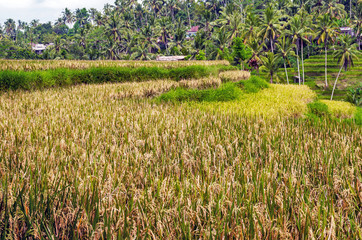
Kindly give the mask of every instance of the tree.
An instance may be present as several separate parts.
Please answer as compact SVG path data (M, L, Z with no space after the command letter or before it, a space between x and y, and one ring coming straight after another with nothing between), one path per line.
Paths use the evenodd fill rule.
M243 66L244 61L250 59L250 58L252 55L250 49L247 48L247 46L245 46L242 39L240 38L235 38L233 42L233 47L232 45L233 51L233 60L232 64L235 65L241 65Z
M318 39L318 44L324 43L325 53L325 87L328 88L327 71L327 57L328 47L329 41L333 42L337 34L337 29L336 24L331 16L327 14L323 14L325 15L322 15L317 18L316 31L316 35Z
M331 100L333 100L333 97L337 82L343 67L346 72L351 66L354 66L354 60L359 58L356 56L360 53L357 49L357 44L353 44L353 39L348 35L343 35L338 39L340 43L340 44L333 47L336 49L334 53L334 58L338 59L338 61L340 65L341 66L334 84L331 96Z
M267 8L265 10L263 16L261 20L261 23L259 35L263 40L268 40L270 44L270 48L273 53L274 51L274 41L277 37L277 36L281 34L282 27L283 23L281 20L283 16L282 15L280 11L273 8L271 4L269 4Z
M260 57L264 50L265 45L264 42L260 43L256 38L252 38L251 40L250 38L247 44L247 45L250 50L251 54L251 57L249 61L249 66L257 70L258 76L259 74L259 66L261 62L261 61Z
M273 79L274 75L278 72L279 68L280 57L272 52L269 52L265 55L267 56L261 56L261 59L263 66L264 69L267 70L268 74L270 77L270 83L273 83Z
M287 62L290 66L289 57L290 56L295 56L295 54L293 50L296 46L292 43L290 39L284 36L283 36L280 42L275 44L277 46L279 51L278 56L280 56L284 61L283 60L287 83L289 84L288 74L287 71L286 64Z

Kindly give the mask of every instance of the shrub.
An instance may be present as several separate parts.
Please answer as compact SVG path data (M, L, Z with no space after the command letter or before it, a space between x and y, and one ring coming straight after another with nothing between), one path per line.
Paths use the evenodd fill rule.
M232 83L225 83L227 84L223 84L220 88L216 89L208 90L207 94L204 95L204 101L215 102L221 102L230 101L234 100L239 99L242 94L242 93L241 89L234 84Z
M201 50L202 51L198 51L200 52L196 55L196 60L206 60L205 52Z
M318 102L314 102L310 103L307 105L310 113L316 115L314 116L323 117L328 116L329 114L328 110L328 106L324 103L317 101Z
M360 86L356 88L352 88L348 89L347 101L351 103L357 105L355 106L361 107L362 105L362 83L360 83Z
M239 82L239 83L246 93L255 93L261 90L269 87L269 83L264 79L260 77L256 76L252 76L247 80L243 81Z

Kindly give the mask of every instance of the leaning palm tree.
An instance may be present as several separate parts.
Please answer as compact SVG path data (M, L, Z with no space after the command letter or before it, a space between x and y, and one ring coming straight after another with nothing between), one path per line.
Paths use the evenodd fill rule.
M337 34L337 29L336 24L334 20L330 15L326 14L323 15L317 18L316 33L316 35L318 39L318 44L323 43L324 43L325 51L325 85L326 89L328 87L327 74L327 54L329 41L334 41L335 38Z
M269 76L270 76L270 83L273 83L273 79L274 75L278 72L279 68L280 57L272 52L269 52L265 55L267 56L261 56L261 60L263 65L262 67L267 71Z
M276 47L277 46L279 51L278 56L282 57L284 61L283 60L287 83L289 84L288 74L287 71L286 64L287 62L290 66L289 57L290 56L295 56L295 53L293 49L296 47L295 44L292 43L290 39L283 36L279 43L276 43Z
M331 100L333 100L333 97L337 82L343 67L346 72L351 66L354 66L354 60L359 58L356 56L360 53L357 49L357 44L353 43L353 39L348 35L342 35L339 39L340 45L335 46L334 58L338 59L338 61L340 65L341 66L334 84L331 96Z

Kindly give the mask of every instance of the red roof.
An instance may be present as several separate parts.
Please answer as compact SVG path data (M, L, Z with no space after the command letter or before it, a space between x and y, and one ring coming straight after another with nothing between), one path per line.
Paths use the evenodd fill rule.
M199 30L199 26L195 26L191 27L191 29L187 32L198 32Z

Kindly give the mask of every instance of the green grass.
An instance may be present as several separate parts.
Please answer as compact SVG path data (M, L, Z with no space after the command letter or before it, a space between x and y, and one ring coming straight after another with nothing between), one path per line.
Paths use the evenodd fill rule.
M85 84L125 82L139 82L160 79L169 79L177 81L185 79L197 79L212 76L217 76L219 72L234 69L234 67L230 66L216 65L218 66L203 66L193 65L188 67L172 68L150 67L95 67L83 69L57 69L41 71L12 71L8 70L4 71L0 71L0 91L15 90L21 89L24 90L31 90L74 85L81 84Z
M178 88L165 93L158 97L158 101L173 101L171 102L180 101L178 102L187 101L194 101L203 102L201 101L210 102L223 102L236 100L241 98L243 92L248 93L256 93L265 88L269 88L269 84L263 79L259 77L255 76L251 76L249 80L243 80L235 83L229 82L222 84L219 88L202 90L190 89Z

